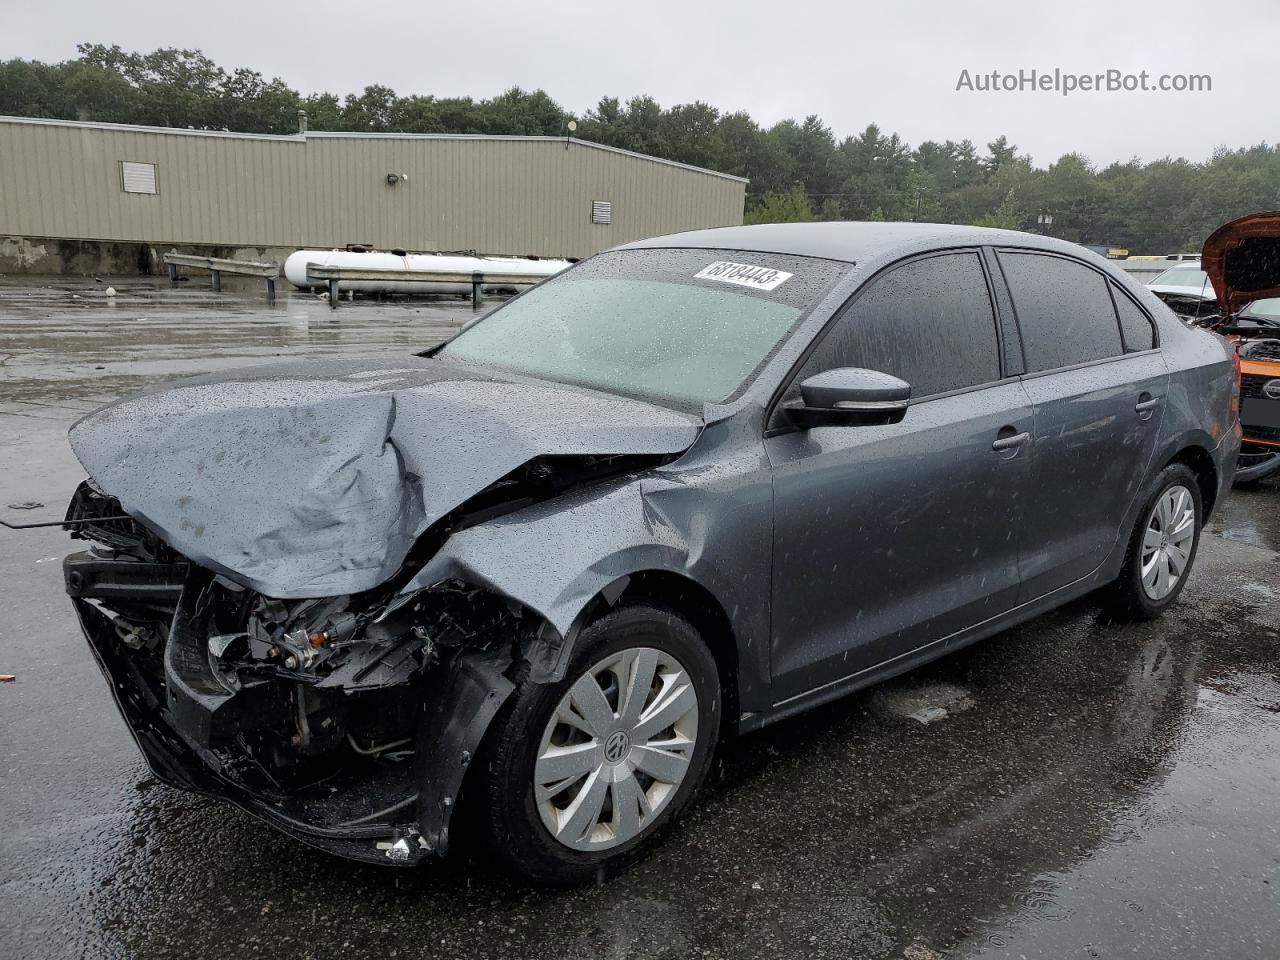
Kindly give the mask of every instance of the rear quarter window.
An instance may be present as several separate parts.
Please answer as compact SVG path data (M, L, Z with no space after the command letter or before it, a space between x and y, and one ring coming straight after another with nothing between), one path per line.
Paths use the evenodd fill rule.
M1125 349L1132 352L1150 349L1155 346L1154 330L1151 321L1132 299L1116 285L1112 283L1111 288L1124 342Z
M1066 258L1042 254L1000 251L999 258L1008 283L1022 339L1028 373L1040 372L1121 355L1125 352L1115 309L1108 288L1108 282L1100 273Z

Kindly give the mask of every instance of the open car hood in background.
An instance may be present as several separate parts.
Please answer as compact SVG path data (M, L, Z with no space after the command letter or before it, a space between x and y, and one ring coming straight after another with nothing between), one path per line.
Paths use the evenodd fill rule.
M1202 249L1201 266L1208 275L1216 293L1223 320L1228 322L1240 309L1253 300L1280 296L1280 210L1248 214L1219 227L1206 241Z
M284 598L335 596L374 588L397 573L414 542L437 520L531 459L556 456L675 455L691 447L703 423L696 417L636 400L413 355L304 361L269 365L188 379L120 401L85 417L70 429L70 442L78 458L97 485L177 551L270 597ZM512 562L539 563L538 557L520 557Z

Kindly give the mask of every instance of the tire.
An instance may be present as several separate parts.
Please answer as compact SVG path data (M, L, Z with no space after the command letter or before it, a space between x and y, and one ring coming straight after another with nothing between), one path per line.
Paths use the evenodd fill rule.
M573 885L613 873L642 853L684 811L708 774L720 729L721 692L716 662L694 627L679 614L650 605L619 607L587 626L579 636L576 652L563 680L550 685L521 681L487 734L477 785L481 831L499 859L524 878L544 884ZM629 678L647 675L651 664L654 678L642 699L628 695ZM576 723L585 720L594 733L563 721L567 715ZM596 799L602 804L597 816L591 814ZM649 771L661 772L668 780L652 777ZM668 720L674 723L655 729L654 724Z
M1123 620L1154 620L1176 602L1192 570L1198 548L1203 520L1203 507L1199 482L1194 472L1184 464L1174 463L1164 468L1155 479L1128 541L1124 563L1117 579L1110 587L1108 605L1112 612ZM1188 508L1192 511L1188 535L1181 535ZM1166 578L1161 588L1160 568L1163 563ZM1179 556L1186 556L1181 568L1177 570ZM1170 521L1171 511L1179 514Z

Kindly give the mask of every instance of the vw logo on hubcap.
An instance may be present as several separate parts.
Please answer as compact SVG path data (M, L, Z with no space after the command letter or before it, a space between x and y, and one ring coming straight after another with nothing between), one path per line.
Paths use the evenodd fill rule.
M1266 398L1280 400L1280 378L1270 380L1263 385L1262 392Z
M606 761L612 764L616 764L622 761L630 752L631 744L628 735L623 731L615 731L606 740L604 746L604 753Z

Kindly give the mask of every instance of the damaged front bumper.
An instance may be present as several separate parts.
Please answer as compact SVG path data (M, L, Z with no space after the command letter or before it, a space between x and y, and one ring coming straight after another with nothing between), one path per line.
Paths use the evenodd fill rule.
M1234 480L1237 484L1256 483L1274 476L1280 475L1280 448L1267 446L1246 444L1242 449L1238 460Z
M226 800L299 840L342 857L404 866L447 850L451 817L463 780L490 722L514 687L509 679L522 627L519 612L459 584L443 585L384 606L345 598L282 604L229 582L154 543L146 546L142 527L132 536L127 522L112 530L81 528L80 537L107 544L65 558L65 583L86 637L128 727L156 778L173 786Z

